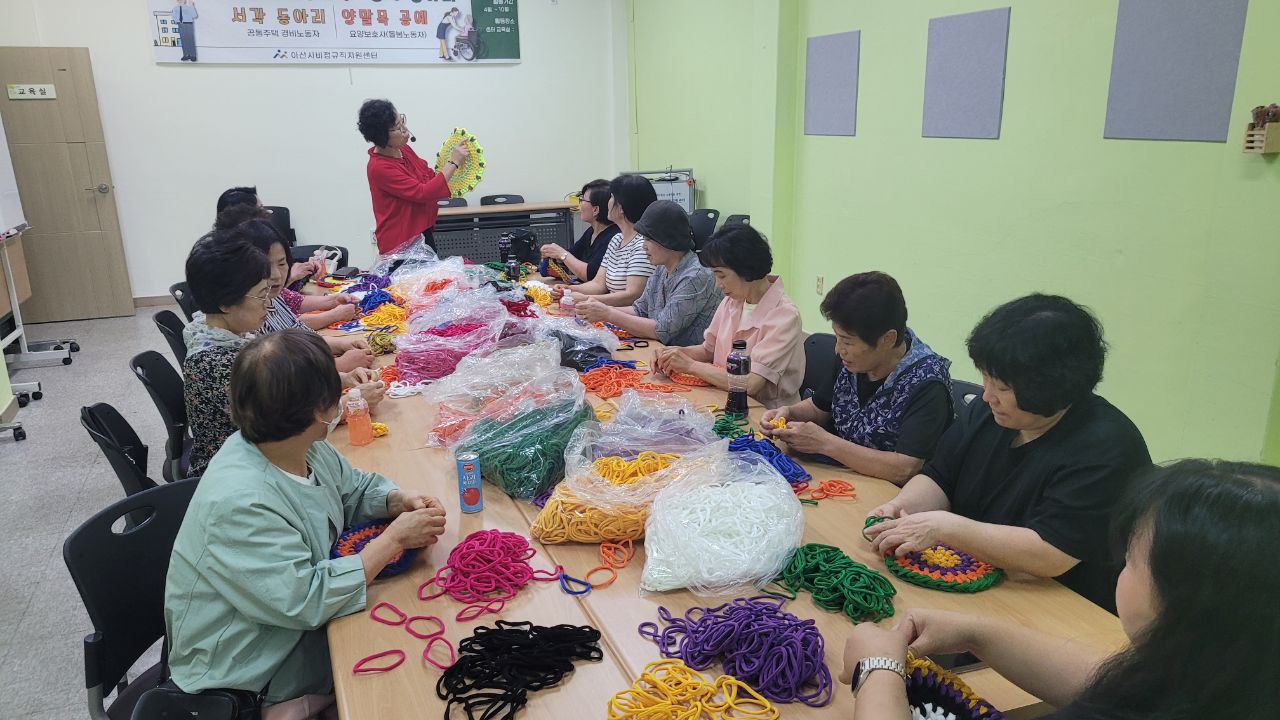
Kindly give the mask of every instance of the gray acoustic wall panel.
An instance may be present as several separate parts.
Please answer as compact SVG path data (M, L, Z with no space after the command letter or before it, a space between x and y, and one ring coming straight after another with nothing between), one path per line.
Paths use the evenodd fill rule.
M856 130L860 41L860 30L842 33L808 38L807 42L804 117L804 134L809 135L855 136Z
M1226 142L1249 0L1120 0L1118 12L1105 130L1106 138Z
M1006 7L991 10L930 19L929 26L922 135L928 137L997 139L1000 134L1010 13L1010 9Z

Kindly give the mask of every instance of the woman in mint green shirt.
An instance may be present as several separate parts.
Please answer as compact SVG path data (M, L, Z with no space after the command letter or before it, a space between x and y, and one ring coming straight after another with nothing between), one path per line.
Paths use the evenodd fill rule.
M331 619L364 609L367 586L400 551L434 544L443 530L446 516L438 499L403 491L385 476L354 469L325 438L339 418L340 381L327 346L317 334L290 329L256 339L240 350L232 370L229 395L232 417L239 431L229 437L206 468L176 539L167 576L166 619L172 680L186 693L219 688L264 692L267 718L275 703L306 703L312 709L332 702L332 679L324 625ZM394 516L388 529L355 556L329 560L329 551L340 532L363 521Z

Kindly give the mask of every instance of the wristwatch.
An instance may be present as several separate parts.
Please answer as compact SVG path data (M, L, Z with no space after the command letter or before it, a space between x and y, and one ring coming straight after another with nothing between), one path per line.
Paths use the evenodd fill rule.
M907 673L903 663L893 658L879 656L881 657L867 657L859 661L855 667L852 691L856 698L860 689L872 672L879 670L890 670L897 674L905 681Z

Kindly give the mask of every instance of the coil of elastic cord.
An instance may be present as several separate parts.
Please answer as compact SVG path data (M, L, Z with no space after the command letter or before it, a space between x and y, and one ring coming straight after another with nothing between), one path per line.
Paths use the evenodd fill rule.
M560 577L559 567L551 571L534 570L528 562L537 552L522 535L496 530L480 530L470 534L450 551L446 562L418 588L419 599L429 600L445 595L467 605L454 616L458 622L473 620L486 613L497 613L530 581L554 581ZM435 591L428 590L434 585Z
M767 438L756 438L752 433L733 438L730 442L729 447L730 451L751 451L767 459L770 463L788 482L793 483L811 480L813 476L792 458L784 453Z
M607 508L586 503L561 483L549 496L530 528L530 534L545 544L556 544L568 542L591 543L605 541L620 541L640 539L644 536L648 510L645 505L611 505Z
M666 373L672 381L683 385L697 387L710 387L713 385L707 382L696 375L674 371L670 371Z
M648 370L629 368L614 364L606 364L597 366L581 374L580 379L589 391L604 399L620 396L625 389L630 388L660 392L688 392L687 388L666 384L647 382L642 379L648 375Z
M733 439L742 436L754 436L749 427L749 421L745 418L733 418L725 414L722 411L718 413L712 429L718 435L723 438Z
M681 457L678 453L659 453L652 451L642 451L633 460L618 456L605 456L595 459L594 466L596 472L613 484L631 484L650 474L666 468Z
M600 631L590 626L556 625L551 627L537 626L529 622L511 622L499 620L494 627L478 626L473 635L459 642L456 661L439 678L436 687L437 696L446 702L445 717L451 717L455 706L459 706L470 720L511 720L528 701L528 693L556 686L572 669L576 661L599 661L604 656L599 645Z
M649 663L632 687L614 694L608 705L607 720L731 720L749 718L753 720L777 720L781 715L770 702L742 681L728 675L721 675L712 682L677 659L665 659Z
M575 401L569 400L537 406L507 419L482 418L471 425L458 448L458 452L476 452L479 456L482 477L513 497L527 499L535 497L564 475L564 451L574 430L584 422L595 418L592 406L584 402L580 408L574 408Z
M814 604L826 610L843 613L854 623L867 621L876 622L894 614L892 600L897 591L884 575L854 560L834 546L811 543L803 545L797 549L775 583L789 591L792 597L800 590L808 590L812 595Z
M776 597L740 597L729 603L707 608L692 607L681 617L673 616L664 606L658 609L659 622L642 622L638 629L640 635L654 641L663 657L677 657L693 670L706 670L719 659L725 673L745 682L771 701L787 703L798 702L814 707L824 706L831 701L833 690L831 675L824 661L824 641L813 620L800 618L780 608L784 600Z

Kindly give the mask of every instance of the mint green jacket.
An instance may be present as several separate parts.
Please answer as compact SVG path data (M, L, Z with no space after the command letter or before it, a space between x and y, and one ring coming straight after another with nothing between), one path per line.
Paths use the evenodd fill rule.
M329 552L339 533L355 524L387 516L386 499L395 484L382 475L355 470L329 442L316 442L307 453L316 486L305 486L283 473L237 431L227 439L201 478L175 542L167 575L165 611L172 679L187 693L218 687L267 692L267 701L274 703L312 693L331 693L332 682L325 624L333 618L363 610L366 604L365 574L359 556L329 559Z

